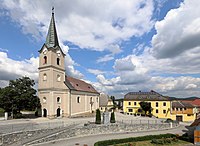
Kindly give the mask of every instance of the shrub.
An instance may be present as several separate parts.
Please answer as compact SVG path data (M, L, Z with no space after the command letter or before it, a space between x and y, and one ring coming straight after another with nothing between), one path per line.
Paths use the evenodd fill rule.
M111 114L110 123L115 123L115 115L113 111Z
M96 112L96 119L95 123L97 124L101 124L101 114L99 109L97 109Z
M177 137L173 134L162 134L160 135L151 135L139 137L134 137L122 139L119 139L109 140L96 142L94 146L102 146L111 145L123 143L134 142L141 141L145 141L155 139L170 138Z

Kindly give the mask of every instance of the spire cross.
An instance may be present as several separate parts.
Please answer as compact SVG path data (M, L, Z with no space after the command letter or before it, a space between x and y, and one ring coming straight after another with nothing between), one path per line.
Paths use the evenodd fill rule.
M52 7L52 14L54 14L54 7Z

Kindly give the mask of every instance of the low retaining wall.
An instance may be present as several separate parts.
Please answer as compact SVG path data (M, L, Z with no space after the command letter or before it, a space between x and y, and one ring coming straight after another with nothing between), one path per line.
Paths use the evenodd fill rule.
M100 125L90 124L86 126L78 127L70 129L65 130L59 133L57 133L39 140L29 143L29 145L42 143L45 142L61 139L74 137L83 136L93 135L102 134L114 133L127 132L135 132L142 131L155 130L170 129L170 123L164 123L162 124L141 124L136 125L118 124ZM174 123L173 127L177 127L179 125L175 124Z

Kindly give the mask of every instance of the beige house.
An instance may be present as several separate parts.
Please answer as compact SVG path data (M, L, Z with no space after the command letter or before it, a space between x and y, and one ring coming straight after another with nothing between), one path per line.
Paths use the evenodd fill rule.
M104 112L106 109L110 111L113 107L114 106L113 102L109 97L107 94L101 93L100 96L100 104L99 102L100 111Z
M96 110L99 106L99 93L89 84L81 80L70 77L65 74L65 55L59 45L56 29L54 17L54 12L52 12L52 16L47 36L46 41L42 47L39 52L40 53L39 58L39 74L38 93L42 107L42 116L50 118L61 117L68 117L79 114L91 112Z

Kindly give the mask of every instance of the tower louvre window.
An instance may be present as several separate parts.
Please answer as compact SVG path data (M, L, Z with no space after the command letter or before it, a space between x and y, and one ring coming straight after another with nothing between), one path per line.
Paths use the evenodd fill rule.
M47 64L47 56L44 56L44 64Z
M57 65L60 65L60 60L61 59L57 58Z
M80 97L77 97L77 103L80 103Z

